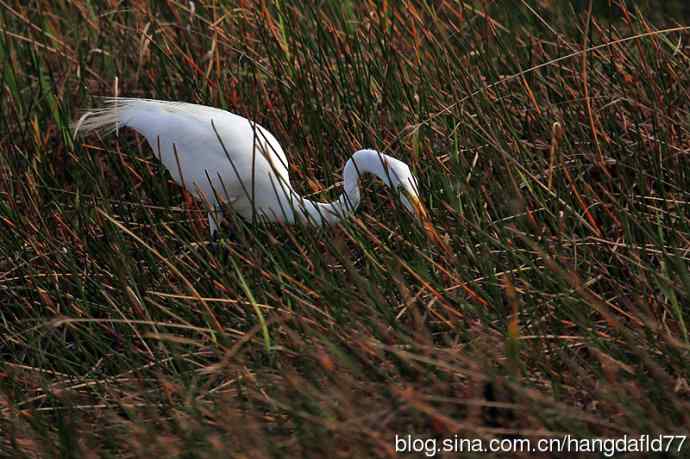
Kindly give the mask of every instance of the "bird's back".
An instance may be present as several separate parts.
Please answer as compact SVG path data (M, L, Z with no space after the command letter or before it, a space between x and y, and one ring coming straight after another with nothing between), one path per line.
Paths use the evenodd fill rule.
M218 108L187 103L128 98L107 99L107 107L91 112L76 128L81 131L110 131L129 126L144 135L156 155L170 172L176 181L212 204L219 202L229 203L238 214L250 219L254 210L260 211L270 217L271 212L279 211L277 194L282 188L290 189L286 156L275 137L267 130L243 117ZM272 203L275 209L262 209Z

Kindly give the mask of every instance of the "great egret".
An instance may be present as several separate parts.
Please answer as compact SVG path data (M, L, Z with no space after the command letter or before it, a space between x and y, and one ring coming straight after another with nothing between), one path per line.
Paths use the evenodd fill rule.
M246 219L261 216L269 220L293 224L299 222L317 225L332 224L351 214L361 201L358 180L361 174L371 173L400 193L400 200L406 209L424 221L428 218L419 197L417 180L404 162L373 150L358 150L347 162L343 172L344 192L336 201L329 203L316 202L302 197L294 191L290 183L287 158L276 138L265 128L241 116L216 108L188 103L132 98L105 98L105 107L86 112L75 125L75 134L94 132L108 133L128 126L144 136L156 155L177 182L209 205L208 221L212 237L217 230L223 206L230 205L234 211Z

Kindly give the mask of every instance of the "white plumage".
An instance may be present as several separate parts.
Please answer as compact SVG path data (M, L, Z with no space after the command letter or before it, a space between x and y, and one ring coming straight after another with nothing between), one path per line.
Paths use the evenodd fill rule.
M156 155L178 183L208 204L210 232L215 233L223 205L230 205L235 212L247 219L257 216L288 223L305 222L318 225L334 223L347 216L358 206L360 198L358 179L360 174L371 173L377 176L389 186L401 192L400 199L406 209L420 217L425 217L425 211L419 200L417 182L406 164L387 155L371 150L358 150L346 163L343 174L344 192L334 203L320 203L303 198L293 190L289 179L287 158L278 141L268 130L245 118L221 109L188 103L131 98L106 98L104 107L86 112L75 125L75 135L96 132L104 134L126 127L132 128L144 136Z

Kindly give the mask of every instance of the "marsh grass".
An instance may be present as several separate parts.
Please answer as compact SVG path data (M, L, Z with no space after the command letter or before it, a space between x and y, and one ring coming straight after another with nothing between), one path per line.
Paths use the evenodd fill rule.
M48 2L0 2L0 357L0 454L9 456L114 457L395 457L395 435L533 438L569 433L578 437L612 437L645 433L688 434L690 408L688 227L690 135L687 14L670 3L652 10L561 2L329 2L300 7L288 2L130 2ZM251 226L232 218L222 250L210 250L204 210L173 182L135 133L73 140L70 125L97 95L125 95L195 102L226 108L260 122L278 136L291 162L292 181L301 192L330 200L337 195L342 166L353 150L371 146L408 162L418 177L439 240L433 240L395 204L394 197L378 183L368 180L359 216L335 228L321 230L277 225Z

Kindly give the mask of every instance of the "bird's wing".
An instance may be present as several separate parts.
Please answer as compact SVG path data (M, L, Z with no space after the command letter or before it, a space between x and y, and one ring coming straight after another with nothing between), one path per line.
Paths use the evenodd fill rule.
M218 108L183 102L121 97L116 98L104 97L105 107L87 111L74 126L75 134L84 135L94 131L103 134L108 134L122 127L130 127L138 131L146 137L155 149L156 137L174 138L185 135L196 140L207 140L218 142L217 136L210 137L206 131L216 132L226 134L229 140L246 139L251 138L253 142L267 143L266 154L270 156L277 155L277 169L287 168L287 158L275 137L267 130L258 124L254 123L243 117Z
M252 183L262 186L261 180L270 180L272 174L289 187L288 166L286 155L273 135L261 126L245 118L217 108L187 103L131 98L110 98L105 100L105 107L88 113L78 122L75 130L83 134L93 131L108 133L123 127L130 127L144 135L155 153L178 182L188 188L193 188L192 184L184 182L192 180L211 199L210 193L219 193L221 187L229 200L237 199L237 195L246 194Z

